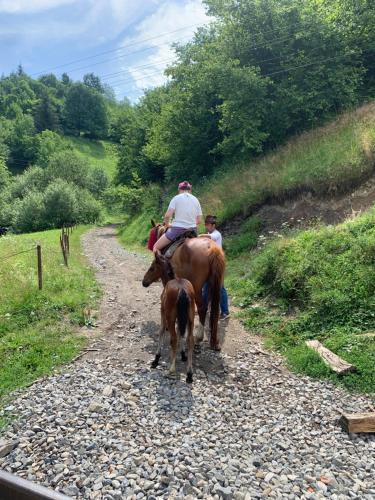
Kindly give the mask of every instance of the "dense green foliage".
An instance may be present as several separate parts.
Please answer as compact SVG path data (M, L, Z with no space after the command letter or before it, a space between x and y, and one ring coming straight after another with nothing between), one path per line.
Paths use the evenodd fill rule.
M36 143L35 166L28 168L8 182L0 195L3 205L0 215L0 225L11 226L15 232L26 232L57 227L67 224L86 222L94 222L99 220L101 211L100 199L108 184L108 177L102 169L91 168L88 161L75 153L68 142L64 142L56 133L49 131L45 131L38 135Z
M5 225L17 232L45 229L73 222L92 223L101 217L103 195L109 183L108 169L112 179L114 175L115 152L110 150L103 141L108 135L109 123L117 106L109 90L102 85L99 78L90 73L84 76L83 83L71 81L65 73L60 80L52 73L35 79L28 77L20 66L15 73L0 78L0 225ZM86 149L83 144L90 139L90 146Z
M371 211L358 219L333 227L325 227L304 231L297 235L277 240L267 245L263 250L249 256L244 254L231 263L228 283L237 303L243 310L241 315L248 327L269 336L272 345L286 353L292 367L314 376L326 376L353 389L375 392L375 376L374 372L375 350L374 338L365 334L375 330L375 210ZM358 373L340 378L332 374L325 366L304 344L306 339L317 338L340 356L357 366ZM274 304L272 310L268 304Z
M374 4L368 0L323 1L319 0L252 0L248 1L226 0L206 0L208 12L212 17L212 25L198 30L193 41L185 45L176 47L177 62L166 70L171 79L166 85L147 92L136 106L124 103L111 134L120 144L118 180L128 185L134 172L145 182L151 181L168 182L187 177L195 181L216 173L223 163L229 171L233 169L233 164L256 156L284 142L289 137L318 124L341 111L374 96L375 10Z
M100 294L92 272L81 254L80 237L86 228L74 229L70 237L70 248L69 269L62 265L62 258L59 246L59 231L50 231L29 235L7 236L0 239L0 271L2 278L0 309L0 399L12 390L22 386L49 372L55 367L72 359L84 343L84 339L73 333L77 326L84 324L83 310L87 306L94 306ZM41 244L43 260L43 291L38 291L35 244ZM5 259L8 255L33 248L31 251Z

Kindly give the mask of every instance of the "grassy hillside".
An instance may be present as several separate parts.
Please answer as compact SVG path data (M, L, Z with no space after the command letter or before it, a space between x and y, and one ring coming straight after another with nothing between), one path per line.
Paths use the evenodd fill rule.
M65 139L70 143L71 143L76 153L88 160L93 167L97 166L103 168L111 180L114 178L116 170L117 156L115 147L111 142L102 140L98 141L89 140L82 137L72 137L70 136Z
M296 235L273 241L262 250L251 254L247 252L230 261L227 280L234 302L242 308L241 316L248 328L264 335L272 346L285 354L292 368L313 376L326 377L351 389L375 393L375 208L355 221L349 221L334 227L324 227L303 231ZM318 339L327 347L358 368L358 373L339 377L333 374L305 344L306 339Z
M70 256L68 269L64 266L59 245L59 231L55 230L0 238L0 271L1 281L0 320L0 399L12 390L27 384L59 365L73 359L85 341L74 333L76 326L83 323L83 309L88 304L94 304L100 294L92 272L81 253L80 237L87 228L82 227L74 230L70 238ZM37 271L35 246L38 242L42 247L43 271L43 290L39 291L37 285Z
M203 185L198 187L197 192L203 204L204 211L217 214L222 221L227 220L238 214L250 215L255 208L271 200L281 200L307 190L317 194L328 194L345 190L362 179L374 169L375 163L375 101L352 112L348 112L326 126L305 133L291 140L284 146L274 152L251 162L238 165L230 165L225 173L218 173Z

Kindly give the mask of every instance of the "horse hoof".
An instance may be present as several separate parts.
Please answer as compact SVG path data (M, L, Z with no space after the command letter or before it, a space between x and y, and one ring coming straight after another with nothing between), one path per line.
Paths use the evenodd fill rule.
M186 382L186 383L191 384L193 381L193 374L191 373L187 373Z
M212 350L219 352L221 351L221 346L218 344L211 345L213 344L210 345L210 346Z
M181 353L181 361L185 362L187 361L187 357L185 352L183 350Z
M158 364L158 362L154 361L151 363L151 368L157 368Z

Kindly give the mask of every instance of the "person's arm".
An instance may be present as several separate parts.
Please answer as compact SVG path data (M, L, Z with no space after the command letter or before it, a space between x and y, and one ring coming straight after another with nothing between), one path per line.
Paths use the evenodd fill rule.
M168 226L173 215L175 211L175 209L173 208L168 208L168 209L165 214L164 219L164 224Z
M197 214L196 220L196 224L198 225L202 223L202 214L198 215Z

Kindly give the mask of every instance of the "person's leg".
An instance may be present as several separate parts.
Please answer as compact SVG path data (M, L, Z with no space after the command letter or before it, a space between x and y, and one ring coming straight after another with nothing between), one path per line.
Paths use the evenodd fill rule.
M226 316L229 315L229 311L228 296L226 288L223 285L220 292L220 304L221 314Z
M159 251L172 242L167 238L168 237L164 234L157 240L153 247L153 252L156 253L156 251Z

